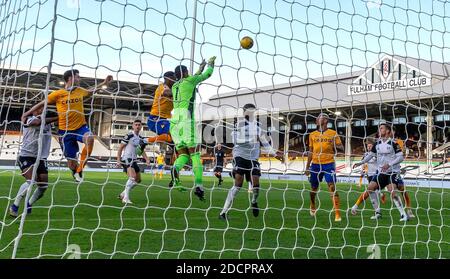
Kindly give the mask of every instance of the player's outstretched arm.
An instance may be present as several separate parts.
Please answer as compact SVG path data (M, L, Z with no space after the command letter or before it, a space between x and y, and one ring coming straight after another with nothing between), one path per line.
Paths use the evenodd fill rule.
M208 67L205 72L202 73L197 75L192 76L193 82L195 85L207 79L212 75L214 67L216 57L214 56L208 60Z
M32 108L24 113L21 118L22 123L26 123L28 117L34 114L34 112L44 107L45 103L45 99L44 101L42 101L33 106Z
M206 62L204 58L202 61L202 63L201 61L198 71L194 74L197 75L201 75L199 74L203 73L204 69L206 65Z
M123 150L126 145L126 144L121 143L119 146L119 148L117 152L116 165L119 167L121 167L121 159Z
M353 169L367 163L374 157L375 157L376 154L372 152L369 152L360 162L356 163L353 165Z
M142 156L145 160L148 167L150 164L150 160L145 151L143 151Z
M92 94L101 89L102 89L103 86L107 86L113 81L113 77L112 75L108 75L103 82L100 83L93 87L87 89L88 92Z

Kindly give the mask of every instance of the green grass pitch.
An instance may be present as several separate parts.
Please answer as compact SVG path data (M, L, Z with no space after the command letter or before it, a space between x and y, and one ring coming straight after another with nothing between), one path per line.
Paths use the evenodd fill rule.
M315 218L309 216L309 185L304 182L262 180L259 204L262 209L260 216L256 219L249 208L249 195L245 184L229 213L229 224L217 218L231 183L231 178L227 177L223 186L217 187L217 179L210 177L205 177L206 202L199 201L191 191L183 192L168 189L168 176L156 181L149 173L143 174L143 183L135 188L130 196L135 205L123 206L117 198L127 178L124 173L85 172L85 181L78 188L66 170L50 171L50 186L45 196L35 204L32 214L27 217L22 238L17 253L17 258L63 258L69 244L80 245L82 258L333 258L366 258L370 255L367 251L368 245L377 244L381 250L381 258L450 258L450 190L409 187L416 218L405 224L399 223L399 215L389 200L383 207L383 219L378 222L369 219L373 212L369 202L363 206L364 210L356 216L349 215L347 209L351 207L363 189L354 185L338 184L343 218L341 223L334 223L334 214L330 211L332 204L325 185L321 185L317 203L320 207ZM13 250L13 241L17 234L20 220L9 217L7 209L24 179L12 171L0 171L0 178L0 258L10 258ZM182 175L182 182L187 186L193 183L192 177Z

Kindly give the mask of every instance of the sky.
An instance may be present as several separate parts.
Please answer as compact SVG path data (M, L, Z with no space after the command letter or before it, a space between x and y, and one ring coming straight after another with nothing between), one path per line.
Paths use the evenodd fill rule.
M211 96L247 88L256 88L360 70L370 66L386 53L442 62L450 60L450 48L444 42L450 42L450 4L445 1L387 0L258 0L251 1L237 0L199 0L197 4L195 47L195 70L202 59L217 56L215 72L199 89L201 100L206 102ZM115 79L156 84L164 72L170 70L181 63L189 66L193 21L194 0L108 0L59 0L57 4L53 58L49 59L55 0L24 0L10 1L2 0L0 7L0 67L33 70L45 70L51 59L53 72L61 73L71 66L80 69L81 75L101 78L112 73ZM254 39L255 45L251 50L239 49L239 39L247 35Z

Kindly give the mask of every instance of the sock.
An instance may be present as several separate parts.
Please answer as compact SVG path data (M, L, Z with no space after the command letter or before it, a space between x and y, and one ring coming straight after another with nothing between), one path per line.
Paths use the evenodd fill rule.
M174 165L175 170L178 172L186 165L189 160L189 155L185 154L180 154L175 161L173 167Z
M87 145L85 144L82 150L80 158L80 163L76 171L78 173L82 172L87 162L87 157L91 155L93 148L93 144L91 145Z
M392 199L395 205L399 211L401 216L405 216L405 211L402 204L401 199L396 195L391 197L393 198Z
M240 187L234 186L228 191L228 194L223 208L220 214L223 215L221 214L227 213L231 206L234 199L238 193L240 189Z
M314 208L316 208L315 203L315 197L317 193L315 191L311 190L310 195L310 208L316 209Z
M34 192L29 201L30 206L31 205L33 204L38 200L43 197L44 194L47 189L47 187L45 186L39 186L41 187L37 187Z
M409 195L408 192L404 191L404 194L403 192L405 202L406 208L411 208L411 200Z
M129 194L132 188L137 184L134 178L129 178L126 183L125 188L124 194L124 198L129 198Z
M357 206L358 206L365 200L369 197L369 193L366 191L362 193L358 198L355 204Z
M218 176L219 181L222 181L222 175L220 173Z
M161 134L161 135L150 137L147 139L148 143L161 142L172 142L172 138L171 138L170 134Z
M259 195L259 185L254 185L252 192L253 192L252 203L256 203L257 201L257 199Z
M335 215L336 217L340 217L340 199L338 193L333 193L332 200L334 207L335 211Z
M18 208L22 199L26 194L27 188L28 190L29 185L31 185L31 180L28 180L24 182L20 187L14 202L15 207L16 205Z
M380 213L379 203L378 198L378 193L377 195L376 191L373 191L369 192L369 194L373 207L374 208L376 213Z
M194 174L195 185L199 187L202 187L203 169L203 165L202 165L199 152L195 152L197 153L190 154L190 156L192 163L192 167Z

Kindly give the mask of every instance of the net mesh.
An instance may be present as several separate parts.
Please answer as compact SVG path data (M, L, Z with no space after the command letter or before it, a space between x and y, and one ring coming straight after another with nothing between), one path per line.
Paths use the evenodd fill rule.
M449 51L444 42L449 40L449 4L445 1L389 1L385 0L321 1L220 1L129 1L123 0L11 1L1 0L0 5L1 120L0 155L0 257L5 258L397 258L448 258L450 249L448 146L450 117L448 91ZM153 163L142 174L142 182L130 193L134 204L123 205L117 198L128 178L114 165L119 141L130 129L131 121L137 117L146 121L155 90L163 74L181 64L192 65L190 71L195 72L202 60L217 55L214 75L199 86L197 96L198 129L203 131L202 149L206 202L200 202L194 194L194 181L188 165L180 179L188 192L169 190L168 160L162 179L154 175L157 165ZM81 86L86 88L97 85L110 73L115 81L84 102L86 120L95 137L94 150L87 166L83 183L74 183L61 149L55 127L49 159L49 187L43 198L34 204L32 214L24 214L26 198L20 203L19 218L11 218L8 213L23 180L17 160L22 144L22 114L52 91L63 86L62 72L72 68L80 70ZM405 223L399 221L399 213L386 192L386 204L382 204L383 219L376 221L370 219L374 212L369 200L360 205L357 216L352 216L350 209L368 184L364 177L360 180L360 169L352 170L351 166L367 151L363 141L375 137L379 123L391 123L404 144L405 160L402 164L402 176L411 201L410 208L416 217ZM259 216L255 218L250 207L252 194L242 189L234 201L227 221L217 219L233 180L227 174L231 167L231 133L245 103L254 103L259 110L259 117L276 148L284 152L287 160L282 163L263 154L260 159L262 172ZM336 151L337 192L340 196L342 222L336 223L330 194L325 183L319 187L314 218L310 216L310 185L305 172L309 136L315 129L319 112L330 115L328 126L342 139L345 152ZM213 175L215 144L222 141L227 160L222 187ZM242 36L251 36L255 45L249 50L239 47ZM150 157L169 147L154 143L146 149ZM35 186L27 190L27 198L32 195ZM152 136L146 126L142 134Z

